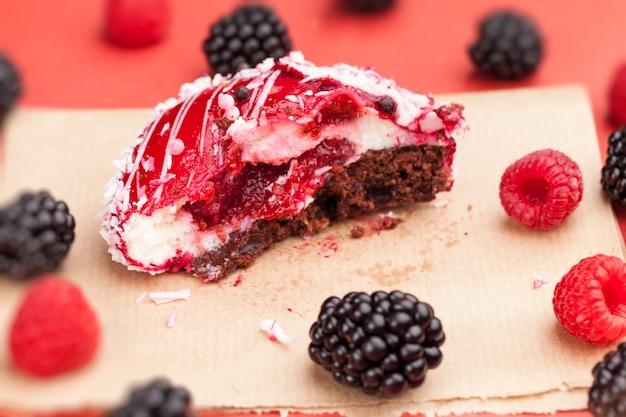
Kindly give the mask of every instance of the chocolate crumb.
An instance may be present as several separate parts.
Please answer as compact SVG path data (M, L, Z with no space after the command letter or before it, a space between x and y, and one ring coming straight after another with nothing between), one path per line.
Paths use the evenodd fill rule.
M363 227L361 226L355 226L351 229L350 234L350 236L353 238L357 239L362 237L365 235L365 231Z

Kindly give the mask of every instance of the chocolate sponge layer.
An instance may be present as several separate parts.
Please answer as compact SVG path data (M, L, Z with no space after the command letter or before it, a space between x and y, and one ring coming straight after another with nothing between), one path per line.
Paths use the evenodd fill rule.
M314 201L304 211L293 217L256 221L249 230L231 234L229 241L218 250L208 252L194 259L191 272L200 277L208 279L219 279L236 269L249 266L258 257L275 243L292 236L309 236L330 225L333 221L360 216L381 210L433 200L438 192L450 190L450 171L444 165L450 149L441 146L422 145L367 152L357 161L334 172L316 192Z

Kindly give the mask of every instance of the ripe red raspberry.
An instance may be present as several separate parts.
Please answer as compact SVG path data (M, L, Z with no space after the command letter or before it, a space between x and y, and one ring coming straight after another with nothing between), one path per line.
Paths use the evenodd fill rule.
M82 367L94 357L100 340L100 325L96 314L78 286L62 278L53 276L46 276L32 282L27 291L18 309L10 330L9 339L9 348L14 364L20 369L36 376L49 377Z
M106 34L110 40L123 46L129 46L133 47L150 45L159 41L165 36L170 20L170 9L169 0L108 0L107 3L105 21L105 28Z
M571 268L556 285L552 301L554 312L559 323L572 335L584 341L599 345L607 344L626 336L626 264L619 258L602 254L598 254L582 260Z
M583 185L582 174L577 164L570 158L562 152L550 149L543 149L531 153L514 162L507 168L502 176L499 189L500 200L506 214L527 226L536 229L547 230L555 227L562 223L578 206L583 196Z
M622 63L617 69L617 70L613 77L609 90L609 118L615 123L620 126L626 124L626 63Z

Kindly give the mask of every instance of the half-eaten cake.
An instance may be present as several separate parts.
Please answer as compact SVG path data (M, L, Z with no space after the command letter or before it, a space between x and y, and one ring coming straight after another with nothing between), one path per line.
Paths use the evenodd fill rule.
M116 162L117 171L106 188L101 233L107 242L112 258L131 269L152 273L186 271L207 280L219 279L235 269L248 266L274 243L291 236L310 236L335 220L354 217L385 209L433 200L437 193L450 190L453 183L453 162L456 146L454 135L463 133L467 127L459 104L435 102L432 96L410 92L372 70L343 64L324 67L306 61L301 53L294 52L276 61L270 58L255 68L244 69L230 76L205 76L182 86L179 95L160 104L138 138Z

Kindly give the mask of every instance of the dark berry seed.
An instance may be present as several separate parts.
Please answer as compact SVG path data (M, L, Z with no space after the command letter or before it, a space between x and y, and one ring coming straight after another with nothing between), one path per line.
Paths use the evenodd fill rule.
M406 362L410 362L418 359L424 356L425 348L421 344L411 343L406 343L401 346L399 351L399 355L402 360Z
M356 326L353 322L346 318L341 324L339 329L338 330L338 334L343 338L347 340L350 339L351 341L351 333L355 332L356 330Z
M416 310L416 302L414 302L410 300L405 298L406 299L402 299L395 302L393 308L394 311L401 311L411 315L415 314Z
M413 324L412 317L407 313L403 311L399 311L391 314L390 321L389 319L388 325L390 330L395 333L400 334L404 333L405 330Z
M347 347L345 345L341 344L336 346L335 346L332 352L332 356L334 361L339 364L341 364L345 363L348 357L349 352Z
M360 349L356 349L351 352L349 358L349 362L354 370L361 370L366 369L369 364L362 350Z
M423 343L425 339L426 335L422 327L416 324L413 324L404 332L403 339L405 342L414 343Z
M340 337L336 334L332 334L324 339L324 348L330 351L332 351L340 342Z
M424 356L427 362L430 369L433 369L440 365L443 357L441 353L437 347L433 346L424 347Z
M360 345L366 337L367 335L365 331L362 327L356 327L352 333L351 334L349 339L353 345Z
M364 386L369 387L376 388L380 385L382 378L384 375L383 370L379 367L371 367L362 373L361 379Z
M338 321L333 315L322 322L322 330L323 330L325 334L330 334L334 333L337 327Z
M315 324L311 327L309 335L312 341L316 344L323 344L325 336L323 331L321 327L316 323L313 323Z
M419 324L421 326L425 326L430 321L433 314L430 306L425 303L419 302L416 306L416 311L415 316L416 324Z
M442 337L443 331L441 323L437 318L433 318L430 322L426 330L427 336L427 340L431 341L435 341L440 339Z
M394 371L399 368L400 364L400 360L398 356L394 353L389 355L384 358L381 364L381 368L386 371Z
M264 40L268 38L273 32L273 30L272 25L268 23L263 22L258 25L256 29L255 36L260 40Z
M401 336L395 333L391 332L388 332L384 334L385 340L387 344L391 349L396 350L400 346L401 340Z
M391 397L398 396L405 392L407 388L407 382L405 378L400 372L395 372L385 376L382 382L380 391L383 394Z
M386 324L385 318L383 314L375 312L370 315L367 321L366 319L363 324L365 332L369 334L380 334L384 332Z
M361 346L363 353L364 357L371 362L375 362L383 358L387 355L388 349L385 340L378 336L370 336L367 340L363 342Z
M423 381L425 375L427 370L427 364L425 358L419 358L411 362L406 363L404 366L403 372L406 376L409 382Z
M244 23L239 29L238 35L239 39L245 40L252 36L254 33L254 27L250 24L248 24Z
M321 363L319 359L319 351L320 349L316 346L312 344L310 344L308 348L308 350L309 358L314 362L318 364L322 364Z
M361 381L359 377L350 375L345 375L343 379L344 384L349 387L358 388L361 386Z
M255 53L261 49L261 45L260 41L255 38L249 38L251 39L247 39L243 45L243 53L247 56L251 56Z
M350 311L350 318L356 323L361 323L365 317L369 316L372 312L372 308L371 304L364 302L358 302Z

